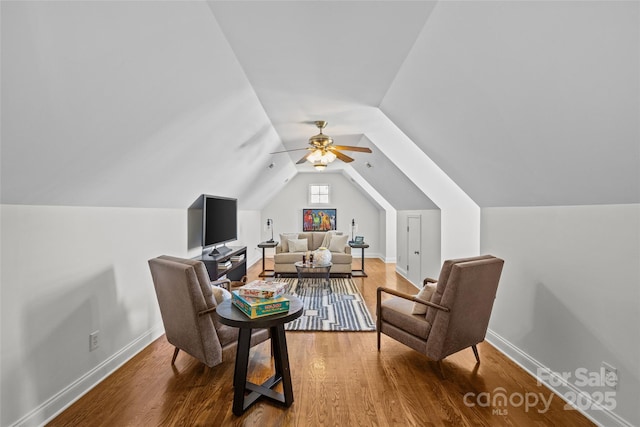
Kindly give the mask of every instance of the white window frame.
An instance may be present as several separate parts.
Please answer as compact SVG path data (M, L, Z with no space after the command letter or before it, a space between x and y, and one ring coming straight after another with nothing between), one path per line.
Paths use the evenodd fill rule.
M310 205L328 205L330 202L330 194L331 190L329 184L309 184L308 193L308 200Z

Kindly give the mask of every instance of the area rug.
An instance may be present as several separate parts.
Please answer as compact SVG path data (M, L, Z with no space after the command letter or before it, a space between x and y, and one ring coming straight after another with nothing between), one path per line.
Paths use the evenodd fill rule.
M297 278L281 278L277 281L282 281L288 283L288 293L296 296L303 301L304 311L301 317L284 325L285 329L291 331L375 331L376 327L371 315L366 306L364 299L353 280L349 278L331 278L328 285L325 279L303 279L300 285Z

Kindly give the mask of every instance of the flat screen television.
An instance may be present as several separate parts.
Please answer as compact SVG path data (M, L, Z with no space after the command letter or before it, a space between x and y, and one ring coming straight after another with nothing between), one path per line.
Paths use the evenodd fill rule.
M214 246L211 255L221 255L232 250L224 246L215 248L216 245L223 245L228 242L237 240L237 199L204 195L203 208L202 241L203 251L207 248Z

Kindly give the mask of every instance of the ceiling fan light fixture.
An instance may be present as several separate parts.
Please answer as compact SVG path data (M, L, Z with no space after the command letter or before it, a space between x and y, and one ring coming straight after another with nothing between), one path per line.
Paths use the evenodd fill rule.
M314 163L320 161L323 155L323 154L322 150L318 149L317 149L313 151L307 158L308 161L313 164Z
M333 145L333 138L322 133L327 124L327 121L316 121L315 124L319 130L319 134L312 136L309 140L309 147L305 148L292 149L281 151L275 153L303 150L308 150L308 153L296 162L297 165L303 164L306 161L310 162L317 170L324 170L329 163L331 163L337 159L347 163L353 162L355 159L343 153L343 151L352 151L368 153L372 152L370 148L366 147L339 145Z
M327 164L333 162L338 157L332 152L327 150L321 149L315 149L306 159L315 166L318 163L323 163L325 168Z
M322 171L326 169L327 165L327 163L324 163L320 161L313 163L313 167L317 170Z
M320 134L313 136L309 139L309 143L316 146L321 146L325 147L332 144L334 140L330 137L321 133Z
M332 162L337 158L335 154L333 152L329 151L327 151L323 156L323 158L327 160L327 163L331 163Z

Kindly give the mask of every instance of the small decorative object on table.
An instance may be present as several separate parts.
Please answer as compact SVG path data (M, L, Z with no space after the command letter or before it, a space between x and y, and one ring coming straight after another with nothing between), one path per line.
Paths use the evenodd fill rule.
M255 280L247 284L238 288L237 289L240 295L244 297L263 298L276 298L284 294L288 285L283 282L259 280Z
M324 247L320 247L313 253L313 257L312 260L315 260L315 264L320 265L326 265L330 263L332 258L332 254L331 253L328 249Z
M282 296L275 298L255 298L242 296L238 290L234 290L232 293L232 303L246 315L250 318L253 319L269 315L288 312L290 303L286 297Z
M362 236L355 236L355 238L353 242L355 244L363 244L364 242L364 237Z

